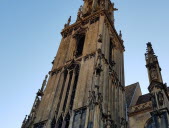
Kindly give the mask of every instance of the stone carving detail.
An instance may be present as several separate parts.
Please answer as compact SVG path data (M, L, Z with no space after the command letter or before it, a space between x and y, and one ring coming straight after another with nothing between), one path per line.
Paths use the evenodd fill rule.
M158 102L160 106L163 106L164 102L164 97L162 92L160 92L162 91L158 92L157 97L158 95Z
M88 104L89 108L92 109L93 109L95 105L97 105L101 106L103 99L102 95L103 94L99 93L99 86L95 86L96 90L94 91L89 91Z
M151 72L150 76L151 75L152 80L157 80L158 78L158 74L156 70L157 69L152 68L154 69L151 69L150 73Z
M120 122L121 126L125 127L127 123L125 119L123 118L122 117Z
M102 66L103 65L99 64L95 67L95 72L96 76L100 76L100 74L103 70L102 71Z
M153 108L156 108L157 107L156 98L154 94L151 94L151 99Z
M99 43L102 43L102 34L100 34L98 40Z
M111 120L111 115L109 111L106 117L106 126L107 128L111 128L112 127L114 123L112 119Z
M105 1L103 0L101 0L100 5L101 9L104 9L105 7Z

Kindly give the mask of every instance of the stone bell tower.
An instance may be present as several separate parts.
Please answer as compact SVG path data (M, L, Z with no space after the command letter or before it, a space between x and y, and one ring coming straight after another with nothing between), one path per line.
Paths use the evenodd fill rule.
M84 5L80 7L77 15L77 19L75 23L71 24L71 16L61 32L63 38L62 39L57 54L53 63L52 69L49 73L49 79L47 83L46 88L41 91L41 95L37 94L39 98L38 103L35 102L34 110L24 121L22 127L25 128L126 128L126 113L124 72L124 48L121 31L118 35L114 25L114 11L118 10L114 6L114 4L109 0L84 0Z
M149 43L147 43L147 53L145 54L146 58L146 65L148 72L149 80L150 84L148 88L151 95L152 106L153 108L153 112L151 112L151 114L152 118L155 123L155 127L158 128L168 128L169 126L169 99L167 91L167 87L166 84L163 83L161 72L161 68L160 68L157 56L156 56L152 47L152 45L149 41Z

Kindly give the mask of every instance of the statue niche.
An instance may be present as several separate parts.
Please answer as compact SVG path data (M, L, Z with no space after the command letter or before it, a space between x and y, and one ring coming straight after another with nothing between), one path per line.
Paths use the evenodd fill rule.
M156 70L156 69L153 68L151 71L151 76L152 80L157 80L158 78L158 74Z

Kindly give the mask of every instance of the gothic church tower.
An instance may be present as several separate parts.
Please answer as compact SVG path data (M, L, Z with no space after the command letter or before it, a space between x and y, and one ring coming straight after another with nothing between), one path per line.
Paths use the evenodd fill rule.
M38 92L30 115L26 117L21 128L126 128L126 112L125 93L124 70L124 48L121 31L119 35L114 26L114 11L118 10L114 7L114 3L109 0L84 0L84 5L79 8L76 22L70 25L71 17L69 18L67 23L61 33L63 38L62 38L58 52L53 63L52 69L49 73L49 78L47 83L47 78L44 80L42 88Z

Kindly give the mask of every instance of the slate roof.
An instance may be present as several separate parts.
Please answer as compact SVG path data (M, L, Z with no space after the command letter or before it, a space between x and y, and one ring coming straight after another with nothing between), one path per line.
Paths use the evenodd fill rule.
M133 83L135 84L132 84L128 86L125 87L126 93L126 98L127 108L131 107L129 106L132 100L132 98L133 96L138 83ZM136 105L142 104L150 101L150 93L147 94L139 96L138 101L137 99ZM169 87L167 87L168 92L169 94Z
M139 97L136 103L136 105L142 104L147 102L150 101L150 97L151 97L150 93L140 96Z
M138 83L133 83L135 84L132 84L128 86L125 87L126 93L126 98L127 108L129 108L129 106L132 100L132 98L134 94L134 92L136 88Z

